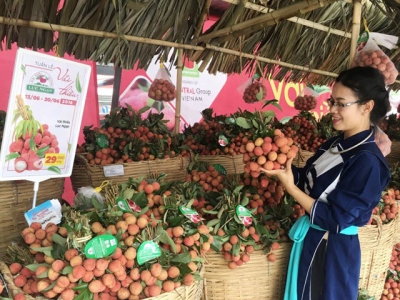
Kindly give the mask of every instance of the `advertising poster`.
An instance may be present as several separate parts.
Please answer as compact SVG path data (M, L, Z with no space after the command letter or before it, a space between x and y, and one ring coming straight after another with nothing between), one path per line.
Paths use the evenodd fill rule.
M69 177L72 171L76 147L78 139L90 76L91 66L24 49L18 49L15 62L13 77L9 98L6 122L0 155L0 180L25 179L35 181L36 178Z
M262 109L264 101L252 104L244 103L243 96L244 86L250 77L246 73L229 75L221 73L211 74L206 71L200 72L197 64L185 59L183 69L181 95L181 112L180 129L183 130L184 126L192 125L202 119L201 113L204 109L212 108L215 114L230 114L236 112L240 109L252 112L259 110L273 110L279 120L296 115L300 112L294 108L294 101L297 96L302 94L306 86L302 83L298 83L278 81L266 77L262 82L268 92L265 101L276 99L282 110L280 110L274 106L268 106ZM124 70L122 75L119 105L129 104L137 111L146 106L152 107L141 116L145 119L149 111L164 113L164 118L168 121L167 126L170 130L174 129L176 100L168 102L164 102L160 105L154 105L154 101L148 97L148 90L159 69L159 64L154 61L147 70ZM328 112L328 107L324 101L330 96L331 89L326 86L313 86L314 91L317 95L317 105L313 112L319 118ZM177 72L175 68L170 68L171 80L176 86Z

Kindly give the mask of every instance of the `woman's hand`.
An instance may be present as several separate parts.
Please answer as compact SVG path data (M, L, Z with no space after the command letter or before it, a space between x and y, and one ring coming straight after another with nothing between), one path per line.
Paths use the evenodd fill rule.
M277 170L267 170L261 167L260 166L260 170L266 174L268 176L276 176L281 183L288 192L290 193L290 188L291 190L294 186L295 188L294 177L292 171L291 165L293 160L293 158L291 158L287 160L285 169Z

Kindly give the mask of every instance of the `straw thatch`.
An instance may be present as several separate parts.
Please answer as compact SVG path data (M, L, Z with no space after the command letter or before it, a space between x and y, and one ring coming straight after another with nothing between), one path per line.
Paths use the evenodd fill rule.
M53 24L53 32L40 27L35 27L33 22L0 24L0 38L5 43L0 46L8 48L15 42L21 47L50 50L57 46L58 55L70 54L79 59L91 59L103 64L112 63L125 69L132 69L137 62L140 68L146 68L155 56L167 58L171 51L177 51L171 43L185 44L185 54L200 63L200 69L206 69L210 72L239 73L245 70L252 72L261 68L273 78L279 80L304 81L317 84L328 84L334 79L330 76L310 73L306 69L326 71L328 75L339 72L348 67L350 48L350 33L352 29L353 4L349 2L330 0L268 0L112 0L64 0L31 0L27 1L0 0L0 17L31 21L36 21ZM400 36L400 0L368 0L363 4L362 15L371 31ZM224 3L228 6L213 27L201 34L204 20L211 8L218 3ZM400 69L400 48L391 51L383 49L395 61L396 68ZM239 53L255 55L270 59L258 63L249 55L238 56ZM60 25L66 28L81 28L83 33L57 30ZM92 32L113 33L93 36L83 30L88 29ZM283 66L276 67L275 62L292 64L298 67ZM236 55L226 54L230 51L217 51L221 48L233 49ZM126 38L130 36L143 38L144 43ZM173 52L172 58L174 65L178 57ZM400 89L399 80L392 88ZM145 39L152 39L153 44L146 43ZM365 28L361 24L361 32Z
M257 31L234 38L230 35L202 41L248 53L256 53L257 55L311 68L337 73L349 66L350 38L322 31L284 20L275 25L269 26ZM362 17L366 19L370 31L379 32L400 36L400 4L394 1L374 2L367 1L362 7ZM296 14L301 18L336 29L350 33L352 24L353 4L342 1L338 1L328 6L324 7L302 14ZM220 28L232 27L232 16L239 10L240 14L233 24L238 24L257 17L266 13L271 9L277 10L282 7L287 7L293 3L292 1L272 0L267 2L257 0L257 5L265 7L265 12L261 12L250 9L244 8L240 1L228 1L238 3L237 5L231 4L217 23L204 36L216 31ZM197 54L196 60L200 62L210 60L208 67L209 72L213 73L217 71L228 73L239 73L245 68L252 71L258 71L257 62L244 58L239 59L236 57L218 53L210 56L210 49ZM310 83L326 84L332 82L333 78L314 74L284 67L277 69L275 65L260 62L261 67L269 75L278 80L303 81ZM385 50L395 63L396 67L400 70L400 51L396 50L389 51ZM398 89L400 85L396 84L394 88ZM361 31L365 30L362 24Z

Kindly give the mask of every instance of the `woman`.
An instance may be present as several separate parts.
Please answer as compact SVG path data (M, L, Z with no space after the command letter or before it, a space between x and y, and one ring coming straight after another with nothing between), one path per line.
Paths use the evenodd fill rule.
M357 300L361 256L357 229L367 223L374 207L378 204L382 191L387 185L390 178L389 168L380 150L374 141L374 128L390 109L389 98L382 75L378 70L371 67L355 67L339 74L328 102L332 116L333 128L342 132L340 136L331 139L324 143L313 157L308 160L305 167L300 169L291 166L292 159L288 160L285 170L261 170L269 176L276 175L286 189L308 213L297 221L290 233L295 242L292 250L285 293L285 300L309 299L316 300Z

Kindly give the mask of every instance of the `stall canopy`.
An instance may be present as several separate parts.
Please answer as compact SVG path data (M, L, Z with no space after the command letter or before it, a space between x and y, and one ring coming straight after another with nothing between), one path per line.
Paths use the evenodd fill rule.
M400 0L339 1L331 0L156 0L51 0L36 0L24 1L2 0L0 4L0 33L3 45L8 48L15 42L20 46L48 51L55 48L59 55L69 54L78 59L90 59L102 64L112 63L125 69L131 69L136 65L145 69L154 57L172 58L173 63L177 63L177 55L172 55L179 48L184 49L185 56L200 63L200 70L206 69L210 72L239 73L245 70L252 72L263 70L275 80L302 81L314 84L330 84L338 72L349 66L350 52L354 53L356 37L365 29L364 20L370 31L400 36ZM400 71L400 48L390 50L382 48ZM213 27L203 33L203 26L210 13L217 17ZM400 89L400 78L391 87L396 90Z

